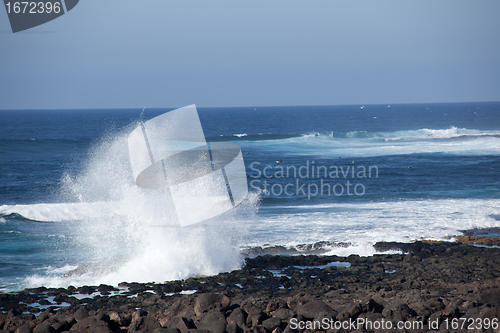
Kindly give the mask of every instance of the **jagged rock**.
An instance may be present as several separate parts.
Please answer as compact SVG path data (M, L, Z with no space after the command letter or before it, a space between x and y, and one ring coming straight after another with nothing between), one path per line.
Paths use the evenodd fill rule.
M484 313L482 313L481 317L484 319L488 318L490 320L494 318L499 319L500 319L500 309L496 307L486 310Z
M192 307L190 302L187 299L181 298L179 299L178 299L169 306L164 310L164 314L174 316L179 315L179 312L187 308L191 308Z
M18 328L25 324L25 320L19 316L9 316L9 318L5 323L3 328L12 332L16 330Z
M269 318L263 321L262 325L268 332L272 332L273 330L281 325L281 319L277 317L271 317L273 318Z
M29 323L24 324L16 329L15 333L31 333L34 328L34 327L31 326L34 325L33 322L29 322Z
M480 303L492 306L500 306L500 289L498 288L491 288L487 290L486 290L481 293L480 299Z
M52 327L57 331L59 332L68 331L70 328L71 327L66 320L63 320L59 321L55 319L49 319L47 322L51 323Z
M181 316L187 318L192 318L196 316L195 311L194 313L194 308L191 306L184 309L177 314L177 316Z
M119 313L115 311L111 311L113 312L108 313L109 317L109 321L111 326L116 325L112 323L116 323L117 327L128 326L129 326L131 322L132 316L129 314L121 312Z
M143 310L136 310L138 311L134 311L132 315L132 322L140 321L141 319L142 318L148 315L148 312Z
M465 313L464 318L473 318L471 319L483 318L485 313L489 311L491 308L486 305L483 305L479 307L472 308ZM431 317L431 319L433 315L434 316L437 314L433 314Z
M12 308L14 309L10 309L7 314L8 318L12 318L18 316L22 314L22 311L17 308Z
M42 312L38 315L38 316L35 321L36 324L40 323L50 318L50 311L46 310Z
M413 309L409 308L407 304L402 303L398 303L391 306L387 306L382 312L382 315L386 318L391 319L395 321L404 321L411 317L416 316L416 312Z
M171 318L166 324L165 328L170 329L177 329L182 333L184 333L194 328L191 322L187 319L183 317L177 317L179 316Z
M424 317L428 317L431 314L445 309L445 306L441 298L432 298L423 304L424 306L424 311L426 312L418 312L417 310L417 315Z
M382 313L384 307L371 298L363 300L361 304L363 313L371 312L378 313Z
M328 305L322 301L313 301L301 305L296 308L295 311L306 318L311 319L318 317L321 313L325 313L332 316L336 316L337 312Z
M226 329L226 320L225 316L219 310L214 310L204 315L200 322L197 326L198 329L205 329L214 333L224 333Z
M179 333L181 332L177 329L175 328L173 329L161 328L157 328L152 332L155 333Z
M143 325L141 328L141 332L142 331L145 333L153 333L154 330L161 327L157 319L152 315L149 315L144 318Z
M299 306L306 303L314 301L314 299L310 294L305 292L301 292L301 293L295 295L295 296L287 298L287 304L290 309L294 310Z
M77 322L86 318L89 317L89 313L87 309L85 307L81 307L74 313L74 317L77 321Z
M273 314L273 316L280 318L282 320L286 321L293 317L294 316L294 312L292 310L283 308L276 310Z
M258 326L253 327L253 333L267 333L266 329L262 326L260 325L256 325Z
M56 316L55 319L60 322L66 322L68 326L68 329L67 329L69 332L69 328L73 326L77 322L73 315L64 314L60 314Z
M363 307L360 303L356 303L351 306L348 311L349 317L350 318L357 318L362 312L363 314Z
M96 314L94 317L95 319L104 321L108 323L110 322L110 316L106 313L101 312L101 313Z
M235 324L239 326L239 327L243 327L246 325L247 313L242 309L238 307L239 308L234 309L231 313L227 319L227 323L230 324Z
M172 317L169 315L159 315L158 314L157 319L162 329L163 328L167 325L167 323Z
M246 321L246 325L249 327L254 327L261 324L263 320L267 319L267 317L265 313L258 308L254 306L250 306L245 308L245 309L248 314Z
M142 305L146 307L152 306L152 305L156 304L156 303L160 298L160 296L153 294L154 295L149 295L142 301Z
M266 312L269 314L271 314L275 311L282 308L286 308L288 307L286 301L285 301L281 299L273 299L267 304L266 308Z
M229 333L243 333L243 332L242 328L237 325L238 324L232 323L231 324L227 324L226 328L226 332Z
M107 322L100 320L97 319L93 317L88 317L83 319L82 319L76 323L76 324L71 327L70 331L76 331L84 333L92 333L96 332L103 333L108 333L112 332Z
M197 316L201 317L205 313L215 309L220 310L225 310L230 306L230 301L228 297L222 294L210 293L206 293L198 296L195 303L194 307L194 311Z
M458 317L460 314L459 305L463 303L463 300L460 298L457 299L451 302L446 307L443 311L444 316L449 317Z
M39 324L38 324L33 331L33 333L55 333L57 332L55 328L51 326L51 324L47 322L43 322Z
M140 331L146 333L151 333L157 328L161 328L161 327L157 319L153 315L149 315L146 311L139 310L134 312L131 323L128 329L129 333Z

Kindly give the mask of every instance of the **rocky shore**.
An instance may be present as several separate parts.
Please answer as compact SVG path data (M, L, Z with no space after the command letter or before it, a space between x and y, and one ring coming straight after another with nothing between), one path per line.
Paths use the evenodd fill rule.
M209 277L190 279L165 283L122 283L117 287L104 285L62 289L36 288L13 293L0 293L0 333L54 333L58 332L109 333L113 332L176 333L288 333L324 331L328 333L341 332L498 332L494 319L500 317L500 248L479 246L456 242L431 243L418 241L413 243L379 243L375 245L378 251L399 250L404 254L382 254L369 257L351 256L347 257L310 255L304 256L287 256L265 255L245 260L246 264L242 269ZM399 322L405 327L397 327Z

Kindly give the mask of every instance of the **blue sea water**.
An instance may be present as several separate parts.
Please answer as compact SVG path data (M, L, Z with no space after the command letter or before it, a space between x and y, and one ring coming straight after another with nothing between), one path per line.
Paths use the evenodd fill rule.
M368 255L375 253L372 245L378 241L409 241L423 237L438 239L459 234L466 229L500 227L500 102L479 103L215 108L198 108L199 115L207 141L229 141L237 143L242 149L251 194L243 205L219 218L197 226L182 228L170 227L161 213L161 202L144 202L133 181L126 143L127 134L142 120L150 119L172 109L79 110L0 110L0 283L0 290L7 291L42 285L59 286L106 283L116 284L122 281L162 281L200 275L208 275L237 268L243 263L240 250L248 247L281 245L292 247L326 241L323 246L329 253L343 255L353 254ZM73 269L89 263L86 270L73 273Z

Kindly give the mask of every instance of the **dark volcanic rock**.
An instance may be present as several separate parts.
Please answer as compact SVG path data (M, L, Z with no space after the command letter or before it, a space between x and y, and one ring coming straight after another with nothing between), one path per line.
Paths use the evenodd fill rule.
M74 314L74 318L78 321L82 320L88 317L89 317L89 313L87 309L84 307L80 307Z
M37 324L42 322L50 318L50 311L46 310L46 311L41 312L38 316L35 321Z
M155 333L179 333L181 332L177 329L158 328L157 328L152 332Z
M275 311L282 308L288 308L288 306L285 300L281 299L273 299L267 304L266 308L266 312L269 314L271 314Z
M51 324L47 322L43 322L39 324L38 324L33 331L33 333L55 333L57 332L55 328L51 326Z
M164 328L171 329L177 329L182 333L186 332L191 329L195 328L195 327L191 320L186 319L188 318L180 317L173 317L166 323L166 327Z
M234 324L228 324L226 327L226 332L229 333L243 333L243 329L237 325L233 323Z
M482 292L480 298L480 302L484 304L487 304L493 306L500 306L500 289L498 288L491 288Z
M395 321L404 321L414 316L416 316L416 312L412 309L406 304L402 303L392 305L388 306L383 310L382 315L386 318L391 319Z
M140 331L147 333L153 333L154 330L160 328L162 328L161 327L157 319L152 315L149 315L144 318L142 327L140 327Z
M214 309L221 310L225 310L229 307L230 303L229 299L226 295L215 293L206 293L198 296L195 303L194 307L194 311L196 315L201 317L204 313L208 312Z
M200 322L197 326L198 329L205 329L210 331L214 333L224 333L226 329L226 319L223 313L217 310L214 310L204 315Z
M88 317L86 318L81 320L71 327L70 331L75 331L85 333L108 333L112 332L109 326L109 324L104 321L96 319L97 318L92 317Z
M124 326L129 326L131 322L132 316L129 314L122 312L119 313L115 311L113 311L108 314L109 316L109 321L111 326L115 325L119 327Z
M261 324L266 318L267 320L267 315L259 308L255 306L249 306L245 307L245 309L248 314L246 322L246 325L253 328L254 327Z
M188 333L211 333L210 331L203 329L191 329L186 332Z
M246 325L247 313L242 309L238 307L239 308L234 309L231 313L227 319L227 323L230 324L235 324L242 328Z
M253 327L252 331L254 332L252 333L267 333L266 329L262 326L260 325L256 325L258 326Z
M301 315L309 319L313 319L317 317L323 313L333 316L333 317L337 315L336 311L322 301L312 301L299 306L296 308L296 312Z
M277 317L271 317L273 318L269 318L263 321L262 325L268 332L272 332L274 329L281 326L281 319Z
M35 327L34 323L32 322L28 322L17 328L15 332L18 333L31 333Z
M305 292L301 292L292 297L287 298L287 304L290 309L294 310L299 306L306 303L314 301L314 299L309 293Z
M441 324L445 319L462 318L491 318L500 316L500 249L475 247L457 243L437 243L416 242L407 244L393 243L380 243L376 246L381 249L399 249L408 254L380 254L369 257L353 255L348 257L328 256L265 256L246 260L246 266L239 270L214 276L176 281L160 284L122 283L130 289L116 296L113 287L107 285L62 289L39 288L13 293L0 293L0 328L4 333L59 332L65 331L91 333L124 333L129 332L162 333L297 333L288 324L291 318L310 320L334 319L340 321L361 318L372 321L422 320L425 324L437 318ZM49 296L73 305L62 308L47 301ZM320 267L336 261L351 263L349 267ZM27 306L34 303L45 304L50 308L43 311ZM77 292L89 294L88 298L80 301L70 295ZM183 290L198 290L194 295L168 294ZM270 271L279 269L284 276L277 276ZM97 288L103 295L91 295ZM151 294L146 290L154 290L156 294Z
M292 310L288 309L277 309L273 314L273 316L280 318L282 320L288 320L294 316L294 312Z

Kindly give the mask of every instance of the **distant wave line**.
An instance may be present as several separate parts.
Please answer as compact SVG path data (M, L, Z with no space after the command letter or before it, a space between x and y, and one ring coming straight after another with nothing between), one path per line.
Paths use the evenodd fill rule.
M297 138L311 138L315 137L345 139L379 139L385 141L412 140L434 140L439 139L443 140L452 139L472 139L486 137L500 138L500 131L490 130L486 131L471 129L451 127L447 129L430 129L424 128L416 130L410 130L386 132L353 131L345 132L331 132L323 133L319 132L297 133L287 133L279 134L265 133L247 134L249 133L216 136L208 137L208 141L216 142L219 141L259 141L282 140Z

